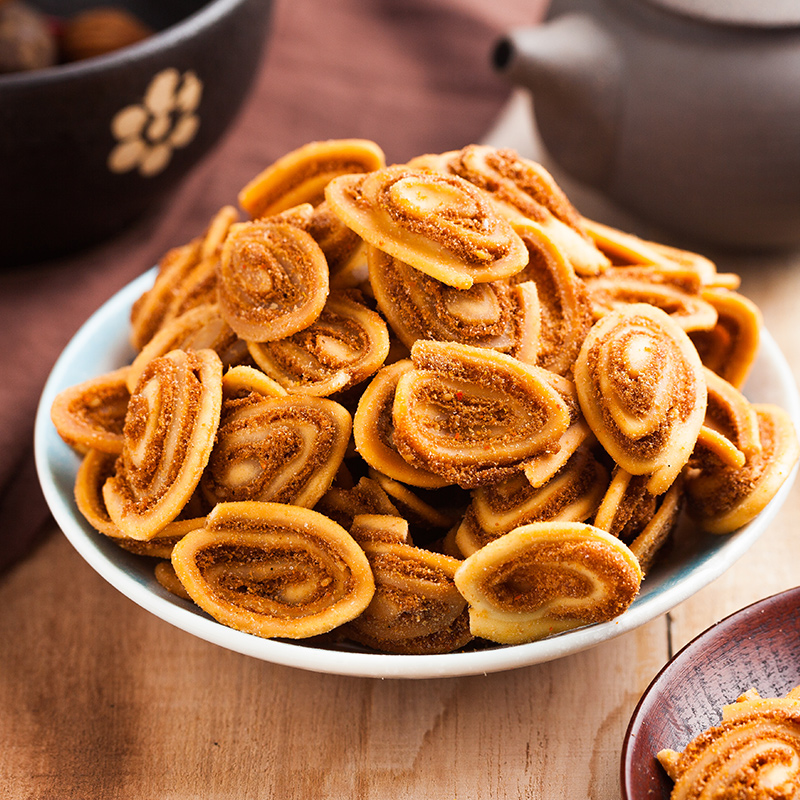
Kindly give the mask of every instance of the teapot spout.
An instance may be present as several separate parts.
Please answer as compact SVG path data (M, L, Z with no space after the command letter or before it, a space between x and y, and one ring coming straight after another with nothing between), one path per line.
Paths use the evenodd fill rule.
M557 163L579 180L601 188L606 184L612 167L620 108L622 57L612 35L592 17L578 13L562 15L540 25L513 29L497 42L492 54L493 67L508 80L529 90L532 95L537 127L547 148Z

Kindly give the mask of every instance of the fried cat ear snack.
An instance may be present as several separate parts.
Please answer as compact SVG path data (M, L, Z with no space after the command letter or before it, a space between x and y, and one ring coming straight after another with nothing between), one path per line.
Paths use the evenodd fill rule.
M364 175L346 175L334 179L326 186L326 200L334 213L371 245L450 286L467 290L476 282L484 282L510 276L520 271L528 261L527 249L508 221L498 214L486 195L468 182L456 176L393 166Z
M581 407L588 423L602 445L619 465L633 475L650 475L646 488L652 494L661 494L667 490L689 459L705 417L707 398L707 391L702 363L686 333L663 311L647 304L636 303L608 314L593 326L585 340L575 366L575 380Z
M638 560L621 541L589 525L575 522L539 522L519 527L484 546L465 560L455 573L455 582L470 606L470 627L473 634L502 644L515 644L533 641L580 626L610 620L622 613L633 602L643 578Z
M218 504L208 517L205 527L187 534L174 548L171 561L180 582L195 602L215 619L230 627L263 637L305 638L327 632L359 616L369 604L375 591L373 575L364 552L341 526L313 510L283 504L248 501Z
M524 463L543 451L554 448L570 422L567 404L549 381L545 370L527 365L501 353L464 345L419 340L412 349L413 368L399 377L393 404L394 443L401 455L412 464L418 465L466 489L503 480L521 468Z
M168 523L175 519L189 500L199 482L210 455L219 422L222 393L222 371L219 357L211 350L188 352L177 350L152 361L142 375L128 406L123 435L123 448L113 476L103 486L103 495L110 518L131 539L150 540Z
M770 798L790 800L797 797L800 784L800 686L781 698L761 698L755 690L748 691L734 703L724 707L721 724L708 729L691 741L681 753L667 748L659 752L657 758L675 784L670 796L671 800L722 800L728 798Z

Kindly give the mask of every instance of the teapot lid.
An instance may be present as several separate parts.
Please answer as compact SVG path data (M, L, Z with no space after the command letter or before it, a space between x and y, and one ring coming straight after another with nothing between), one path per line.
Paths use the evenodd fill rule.
M795 0L647 0L652 4L683 15L712 23L762 27L786 27L800 25L800 2Z

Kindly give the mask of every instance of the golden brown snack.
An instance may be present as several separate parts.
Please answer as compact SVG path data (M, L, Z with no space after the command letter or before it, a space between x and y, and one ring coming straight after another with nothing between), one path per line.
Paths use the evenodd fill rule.
M129 391L133 391L142 373L150 361L175 349L188 350L212 349L219 355L224 368L247 361L249 357L246 343L238 337L222 316L217 304L205 303L194 307L167 321L142 348L134 360L127 377L127 384Z
M757 306L747 298L737 292L719 288L708 288L702 291L702 298L717 310L717 324L710 330L692 332L691 338L704 364L739 390L744 384L756 358L761 338L762 316Z
M394 445L406 460L465 488L472 488L508 478L537 454L558 449L558 441L569 425L570 417L566 403L548 379L551 373L495 351L464 345L418 340L412 349L413 368L399 377L393 405Z
M383 652L405 654L444 653L459 649L471 640L466 603L456 587L453 577L461 562L457 559L412 546L402 534L399 518L374 515L359 515L354 520L351 534L364 550L375 578L375 594L366 610L346 627L347 637Z
M527 250L506 219L500 216L488 196L469 182L455 176L395 166L360 175L346 175L335 178L326 186L325 195L330 209L364 240L381 250L448 285L467 290L476 282L487 282L512 275L524 268L528 258Z
M706 418L698 436L694 452L690 461L691 466L702 469L710 456L712 465L716 464L715 459L726 465L738 468L744 466L747 457L761 451L758 417L751 403L734 386L707 368L705 370L708 395Z
M473 634L501 644L516 644L538 640L559 632L594 623L608 621L622 614L630 605L638 592L642 577L638 561L625 544L603 531L583 523L550 521L527 524L515 529L486 545L465 560L455 573L455 583L470 606L470 627Z
M201 304L216 302L216 271L222 245L232 224L238 219L238 213L233 206L225 206L217 212L203 235L189 243L172 249L161 259L154 285L134 302L131 312L131 342L138 351L148 342L164 323Z
M410 359L403 359L380 369L361 395L353 421L353 432L356 449L363 459L376 470L403 483L423 488L438 488L448 484L448 480L416 465L411 464L402 457L394 445L394 428L392 412L397 382L403 374L415 367Z
M182 599L191 601L191 597L185 589L179 579L170 561L166 560L162 560L157 563L154 568L154 576L159 584L170 593Z
M129 402L125 421L123 449L118 461L115 474L104 483L103 496L110 518L129 538L148 541L179 515L197 486L210 455L220 417L222 369L219 357L211 350L188 352L175 350L150 362Z
M285 503L312 508L329 488L345 454L353 424L349 412L336 402L323 398L304 396L265 397L253 393L243 398L224 399L215 445L201 480L203 495L209 503L254 500Z
M305 202L317 207L324 200L324 188L331 179L342 174L370 172L385 166L385 157L380 147L372 141L360 139L341 139L311 142L284 155L256 176L240 191L238 199L241 206L253 218L277 214Z
M694 273L698 284L704 286L716 286L723 285L729 288L737 288L739 280L738 276L718 273L715 264L707 258L696 253L650 241L593 220L582 218L582 225L595 244L608 258L612 265L625 267L633 265L652 265L667 273L671 272L680 274L688 270Z
M541 230L580 274L596 274L608 266L608 260L595 246L583 227L582 219L551 175L542 165L522 157L516 151L472 144L454 153L442 154L437 166L465 179L489 192L501 211L513 222L531 223Z
M538 355L535 364L562 375L570 374L581 345L593 322L589 297L583 280L577 276L569 260L537 226L518 224L514 227L529 251L529 263L523 270L510 279L514 283L533 281L536 285L540 316Z
M726 533L734 531L751 520L766 507L792 471L800 453L797 437L792 420L786 411L771 404L754 404L753 409L758 416L761 451L750 454L742 467L727 466L721 462L708 459L697 474L690 475L687 481L688 511L703 529L713 533Z
M517 357L529 363L535 363L539 352L540 312L536 284L528 282L513 286L504 281L477 283L467 290L454 288L373 247L369 247L367 253L370 285L379 309L399 339L409 348L419 339L455 342L494 349Z
M123 427L130 396L127 384L128 366L63 389L55 398L50 411L51 419L58 433L66 443L79 452L95 449L114 454L122 453L123 441Z
M151 539L145 542L127 537L110 518L102 494L102 488L106 480L114 474L116 456L96 450L90 450L84 457L77 472L74 493L78 510L92 527L115 541L120 547L136 554L164 558L169 558L173 546L185 533L204 524L204 517L188 517L170 522ZM191 513L191 505L184 508L184 512Z
M239 397L246 397L253 393L266 397L283 397L288 394L285 389L258 369L248 365L237 365L227 370L223 376L222 383L223 398L227 400Z
M223 317L241 338L254 342L275 341L310 326L320 314L328 295L328 269L324 254L312 237L301 228L285 222L260 222L238 223L232 226L222 250L218 270L218 300Z
M296 333L273 342L249 342L248 347L253 360L269 376L291 393L327 396L343 391L370 377L382 366L389 352L389 334L385 321L363 302L363 297L356 290L333 290L319 316L311 325Z
M592 522L594 526L619 538L627 544L639 561L643 572L650 568L657 552L666 541L675 525L683 504L684 483L680 475L666 492L658 496L651 495L646 488L647 476L634 476L617 466Z
M373 575L364 552L341 526L314 510L289 505L250 501L218 504L208 517L205 528L188 533L174 548L171 562L182 584L195 603L222 624L261 637L305 638L327 632L357 617L369 605L375 590Z
M595 440L590 428L583 417L579 403L575 384L570 379L544 369L542 373L545 380L558 392L565 404L569 417L568 427L558 440L554 446L536 454L523 465L524 474L532 487L540 487L552 478L563 467L578 448Z
M657 753L657 758L675 784L670 796L671 800L724 800L735 798L760 800L793 800L800 795L800 694L797 688L782 698L761 698L755 690L749 690L734 703L724 707L721 723L706 730L689 742L681 753L667 748Z
M497 538L522 525L548 520L583 522L594 514L608 484L608 473L586 446L578 449L556 475L539 488L534 488L523 474L516 475L504 482L473 490L471 503L455 535L455 543L460 553L466 557Z
M634 475L650 475L646 489L655 496L668 489L689 459L705 417L707 394L704 371L698 355L687 335L665 312L647 304L638 303L608 314L593 326L582 347L575 368L575 380L581 407L589 425L603 447L622 468Z
M601 275L584 279L591 301L594 320L600 319L609 312L633 303L648 303L665 311L684 331L711 330L717 322L717 310L696 292L687 289L663 277L664 273L659 270L651 270L649 275L644 268L629 267L624 268L611 268Z
M656 510L641 530L636 535L629 544L629 548L639 561L643 574L647 573L651 567L661 547L666 543L676 524L684 504L684 491L683 480L679 477L673 485L663 495L659 496Z

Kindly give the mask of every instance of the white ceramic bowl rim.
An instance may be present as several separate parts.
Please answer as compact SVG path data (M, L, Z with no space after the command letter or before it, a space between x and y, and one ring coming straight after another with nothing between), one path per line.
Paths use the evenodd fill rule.
M212 27L248 0L208 0L206 4L174 24L155 33L139 42L110 53L93 57L89 59L28 71L0 75L0 91L6 87L45 86L78 79L97 73L103 73L116 67L124 67L132 61L142 60L150 56L165 52L179 44L192 38L200 32ZM265 4L270 0L259 0Z
M613 620L527 644L434 655L399 655L310 647L300 642L263 639L220 625L191 604L172 596L138 566L132 567L134 557L89 528L75 508L71 488L64 480L74 481L75 456L59 438L50 419L50 407L57 392L104 369L115 369L122 349L128 349L129 306L154 280L155 268L122 289L87 320L59 357L45 386L38 408L35 429L35 455L41 486L57 524L87 563L129 599L175 627L233 651L274 663L318 672L374 678L431 678L473 675L513 669L556 659L594 646L634 629L663 614L720 576L754 544L776 515L788 495L798 471L797 464L777 494L757 518L732 535L706 535L687 565L679 561L658 566L643 586L643 592L624 614ZM775 341L765 329L753 377L755 393L775 395L800 428L800 398L790 369ZM759 402L773 402L772 397L756 397Z

